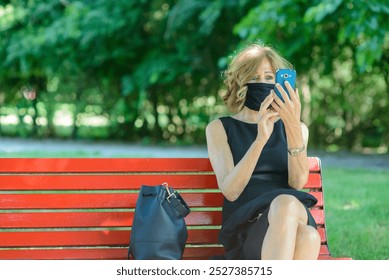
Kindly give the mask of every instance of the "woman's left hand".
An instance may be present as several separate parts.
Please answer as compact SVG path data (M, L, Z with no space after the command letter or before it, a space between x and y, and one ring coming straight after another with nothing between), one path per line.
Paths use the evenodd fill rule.
M279 116L283 122L285 126L291 128L296 126L300 126L301 112L301 105L299 96L298 89L294 90L289 83L290 82L285 82L285 85L288 91L289 97L281 85L277 83L276 86L281 94L285 102L282 101L272 89L272 95L273 93L274 100L271 105L276 112L278 112Z

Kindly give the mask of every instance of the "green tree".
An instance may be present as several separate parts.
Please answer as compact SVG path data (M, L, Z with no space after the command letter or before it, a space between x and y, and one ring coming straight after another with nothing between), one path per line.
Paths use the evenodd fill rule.
M272 43L293 63L299 72L301 85L304 90L305 109L305 121L311 124L311 132L313 143L317 145L327 145L334 144L352 149L359 147L367 129L371 129L380 135L379 144L384 144L388 137L388 132L383 129L389 125L388 119L380 113L388 109L387 94L388 96L389 38L387 17L389 13L389 6L381 1L346 0L306 1L297 0L269 1L264 0L236 25L234 32L246 42L259 39L266 43Z
M388 54L389 42L387 17L389 12L389 6L382 1L344 0L307 1L303 0L258 1L250 0L141 0L137 1L119 0L72 1L68 0L38 0L30 1L13 0L0 2L0 95L5 94L2 106L20 106L20 119L24 119L23 114L30 114L35 127L24 130L23 134L51 137L60 136L53 121L58 108L64 103L72 112L72 131L64 133L69 137L96 137L83 125L82 116L104 117L109 120L108 128L101 137L139 141L158 141L204 143L204 129L210 119L225 113L219 96L223 89L220 73L225 69L230 55L242 46L259 40L274 46L294 64L299 74L299 85L302 89L303 119L310 125L312 145L319 146L345 147L349 149L359 149L363 146L386 146L389 140L387 108L389 75ZM37 96L32 103L23 98L24 89L36 91ZM47 125L38 122L39 117L46 117Z

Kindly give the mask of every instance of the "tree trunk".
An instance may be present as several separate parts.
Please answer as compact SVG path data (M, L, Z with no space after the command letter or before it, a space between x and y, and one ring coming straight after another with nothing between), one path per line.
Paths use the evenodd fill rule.
M83 90L82 86L79 86L76 91L75 110L73 116L73 124L71 136L72 139L77 139L78 133L78 131L77 118L80 111L81 103L81 98Z

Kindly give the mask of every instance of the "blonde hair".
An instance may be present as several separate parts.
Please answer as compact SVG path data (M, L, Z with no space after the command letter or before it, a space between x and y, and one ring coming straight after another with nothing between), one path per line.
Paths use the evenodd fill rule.
M252 44L246 47L235 55L224 73L224 83L227 87L226 94L222 97L229 110L233 112L238 112L242 110L246 96L247 88L246 84L256 76L258 67L265 57L269 60L274 72L280 68L293 68L292 64L282 57L271 47L256 43L257 44Z

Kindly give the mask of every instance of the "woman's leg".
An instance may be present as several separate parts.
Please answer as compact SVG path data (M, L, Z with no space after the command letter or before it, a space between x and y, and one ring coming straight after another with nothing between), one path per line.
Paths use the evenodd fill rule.
M294 259L296 246L300 248L297 253L299 257L304 257L305 251L301 245L304 241L299 238L297 243L297 238L299 227L307 224L308 217L306 209L298 199L290 195L280 195L271 202L268 218L269 226L263 242L262 251L262 259ZM300 233L305 231L300 231Z
M314 260L318 258L321 243L320 236L317 230L313 227L309 225L299 225L297 232L295 250L294 255L294 259L299 260Z

